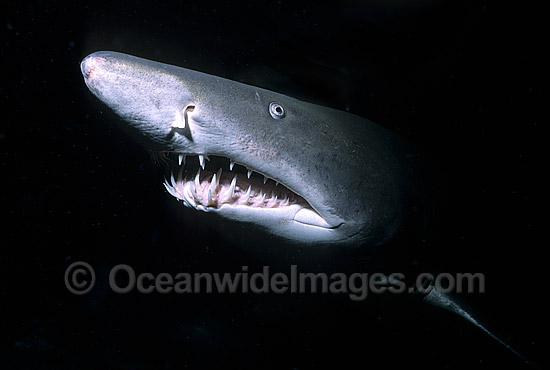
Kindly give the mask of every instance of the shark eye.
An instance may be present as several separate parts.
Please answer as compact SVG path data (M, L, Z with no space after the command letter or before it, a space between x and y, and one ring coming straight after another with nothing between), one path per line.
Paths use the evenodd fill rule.
M271 115L274 119L280 119L284 117L285 116L285 112L283 107L278 103L274 102L271 102L269 106L269 111Z

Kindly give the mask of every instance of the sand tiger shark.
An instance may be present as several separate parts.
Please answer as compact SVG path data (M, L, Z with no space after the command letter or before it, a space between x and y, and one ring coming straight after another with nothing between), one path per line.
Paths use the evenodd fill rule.
M406 197L405 158L399 157L398 138L390 131L365 119L349 113L308 103L271 91L203 73L115 52L100 51L88 56L80 63L85 82L90 91L120 116L130 134L149 151L171 156L175 167L165 186L168 192L187 206L203 212L214 212L222 217L253 224L270 233L298 243L317 244L380 245L394 235L402 220Z
M222 217L256 226L267 232L295 243L311 245L382 245L395 235L403 220L412 181L410 177L410 154L399 137L390 131L368 120L349 113L301 101L276 92L200 72L111 51L99 51L84 57L80 66L86 84L90 91L120 117L124 129L145 148L173 164L170 179L164 183L167 192L185 205L198 211L215 213ZM431 290L424 300L461 316L507 347L528 363L521 355L485 328L468 312L446 295Z

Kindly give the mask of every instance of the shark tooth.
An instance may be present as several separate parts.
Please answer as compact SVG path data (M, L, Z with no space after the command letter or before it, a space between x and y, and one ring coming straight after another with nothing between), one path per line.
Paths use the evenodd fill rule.
M172 187L175 189L177 186L177 184L175 180L173 172L171 172L171 179L170 179Z
M199 163L203 170L205 169L205 165L204 156L200 154L198 156L199 159Z
M266 194L261 192L260 190L260 192L261 199L260 203L263 204L265 200Z
M163 184L164 185L166 189L169 193L171 195L174 197L179 198L177 194L173 188L165 181Z
M178 165L180 165L181 167L182 162L185 166L185 155L183 154L179 154L178 157Z
M170 187L171 189L171 186L169 184L168 179L164 178L163 186L164 184L166 188Z
M194 182L195 188L196 190L200 188L200 169L199 169L195 177Z
M195 190L193 184L190 184L189 188L192 194L194 199L196 200L194 201L198 201L200 200L199 196Z
M251 191L251 185L249 185L249 187L245 195L246 199L246 201L244 202L248 203L250 199Z
M247 176L250 180L251 173L252 175L252 170L247 169Z
M224 202L229 202L233 200L234 190L235 192L237 176L235 176L231 182L229 189L225 198Z
M277 196L272 196L268 201L267 205L271 208L276 207L277 205Z
M264 177L264 183L265 185L268 179L265 175Z
M230 161L229 168L231 172L233 168L235 163L234 164L233 160L230 159Z
M169 184L167 179L165 177L165 181L163 184L170 195L171 195L179 200L183 199L182 198L177 192L176 188L172 186ZM173 177L172 175L172 179L173 181Z
M210 198L210 194L215 194L215 190L217 185L217 178L216 174L213 174L213 175L210 186L209 191L209 196Z
M230 186L229 192L231 195L232 196L235 189L236 185L237 176L235 176L232 180Z
M220 181L222 173L222 168L221 166L217 173L217 179L216 186L219 186Z

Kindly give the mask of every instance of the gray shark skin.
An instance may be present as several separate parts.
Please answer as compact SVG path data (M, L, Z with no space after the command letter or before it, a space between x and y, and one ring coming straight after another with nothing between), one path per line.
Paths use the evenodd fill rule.
M408 191L405 159L399 137L382 127L352 114L304 102L275 92L195 71L111 51L100 51L89 55L80 63L84 80L90 91L117 114L132 137L149 151L168 154L178 165L165 185L168 192L186 205L199 211L214 212L232 220L253 224L270 233L296 243L310 245L382 245L395 234L402 222ZM210 168L208 160L216 157L219 168ZM189 171L184 162L192 162L198 170Z

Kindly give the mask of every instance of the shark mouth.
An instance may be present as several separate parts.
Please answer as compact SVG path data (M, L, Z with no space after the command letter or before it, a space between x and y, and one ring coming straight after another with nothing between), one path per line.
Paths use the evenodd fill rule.
M245 166L236 163L228 158L220 156L200 154L187 154L171 152L152 152L155 161L167 164L170 168L170 180L165 179L164 185L169 194L183 202L185 206L206 212L217 211L227 207L245 207L256 210L275 211L289 211L294 212L293 220L301 224L328 229L332 228L313 208L306 200L281 183Z

